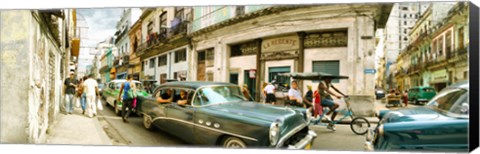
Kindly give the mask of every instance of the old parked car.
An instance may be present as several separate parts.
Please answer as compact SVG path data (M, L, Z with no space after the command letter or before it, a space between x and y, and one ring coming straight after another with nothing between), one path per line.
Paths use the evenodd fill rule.
M122 79L116 79L106 83L106 85L102 91L102 96L105 100L107 105L111 106L114 108L115 114L119 115L121 114L122 106L122 102L120 101L119 103L118 98L118 97L122 83L126 82L126 80ZM133 80L137 88L137 97L140 96L147 96L148 94L144 89L142 84L139 81Z
M436 151L447 152L468 152L469 144L468 140L469 134L469 85L468 81L450 86L444 89L427 104L420 107L390 111L381 111L379 115L380 121L374 131L371 128L367 134L365 146L366 150L385 151L428 151L432 152Z
M276 148L309 149L316 137L316 133L308 128L311 113L305 109L289 107L277 107L267 104L263 104L249 101L242 95L241 88L237 85L228 83L214 82L189 82L182 81L178 82L171 82L163 84L154 91L153 97L139 97L138 107L144 118L144 127L148 129L157 128L172 134L187 142L200 145L207 145L220 146L228 148L265 147ZM179 95L181 90L186 92L187 103L183 105L178 104L179 100ZM158 97L165 99L173 96L173 102L161 103L156 102ZM169 93L174 95L164 94L170 89Z
M384 98L386 94L385 95L385 90L381 89L375 89L375 93L376 99L380 99Z
M436 94L435 89L431 87L427 87L419 86L421 87L417 87L411 88L408 92L408 97L409 101L413 101L414 104L419 104L427 102L433 98Z

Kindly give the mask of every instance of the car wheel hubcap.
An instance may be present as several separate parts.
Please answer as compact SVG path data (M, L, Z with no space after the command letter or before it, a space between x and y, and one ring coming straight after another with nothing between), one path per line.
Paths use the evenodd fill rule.
M151 123L146 115L145 117L144 115L144 124L146 128L150 128Z
M228 148L245 148L246 146L242 143L240 141L234 140L232 140L228 142L226 146Z

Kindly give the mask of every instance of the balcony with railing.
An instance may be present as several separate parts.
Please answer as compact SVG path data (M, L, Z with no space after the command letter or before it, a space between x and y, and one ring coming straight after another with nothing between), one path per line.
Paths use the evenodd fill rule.
M161 45L167 43L169 40L174 39L178 36L184 35L184 37L187 33L188 23L188 21L184 20L179 20L175 19L173 20L172 21L172 27L168 28L161 28L159 32L152 33L147 36L147 40L139 45L136 50L137 54L137 56L140 56L146 52L144 51L146 51Z

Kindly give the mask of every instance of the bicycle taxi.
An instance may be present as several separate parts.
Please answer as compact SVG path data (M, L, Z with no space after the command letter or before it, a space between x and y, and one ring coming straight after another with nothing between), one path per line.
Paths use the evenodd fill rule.
M356 116L353 111L350 104L348 96L341 99L341 101L344 101L346 105L345 109L337 110L339 116L344 115L337 120L331 121L331 123L336 124L347 118L351 118L350 127L353 132L358 135L362 135L366 134L370 126L370 122L365 118L360 116ZM290 77L296 80L302 80L321 81L323 78L328 77L334 79L348 79L348 76L334 75L318 72L309 72L301 73L296 72L292 73L283 73L278 75ZM321 120L326 116L325 114L329 111L329 107L324 107L320 110L323 110L323 114L317 119L311 119L310 124L315 125L327 126L329 122L322 122ZM314 107L313 110L319 110Z

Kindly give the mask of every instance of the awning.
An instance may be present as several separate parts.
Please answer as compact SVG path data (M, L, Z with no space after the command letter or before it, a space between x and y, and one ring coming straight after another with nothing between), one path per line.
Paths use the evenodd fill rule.
M73 56L77 57L79 56L80 40L78 38L74 38L73 40L72 38L71 54Z
M110 73L116 73L116 70L114 66L110 71Z

